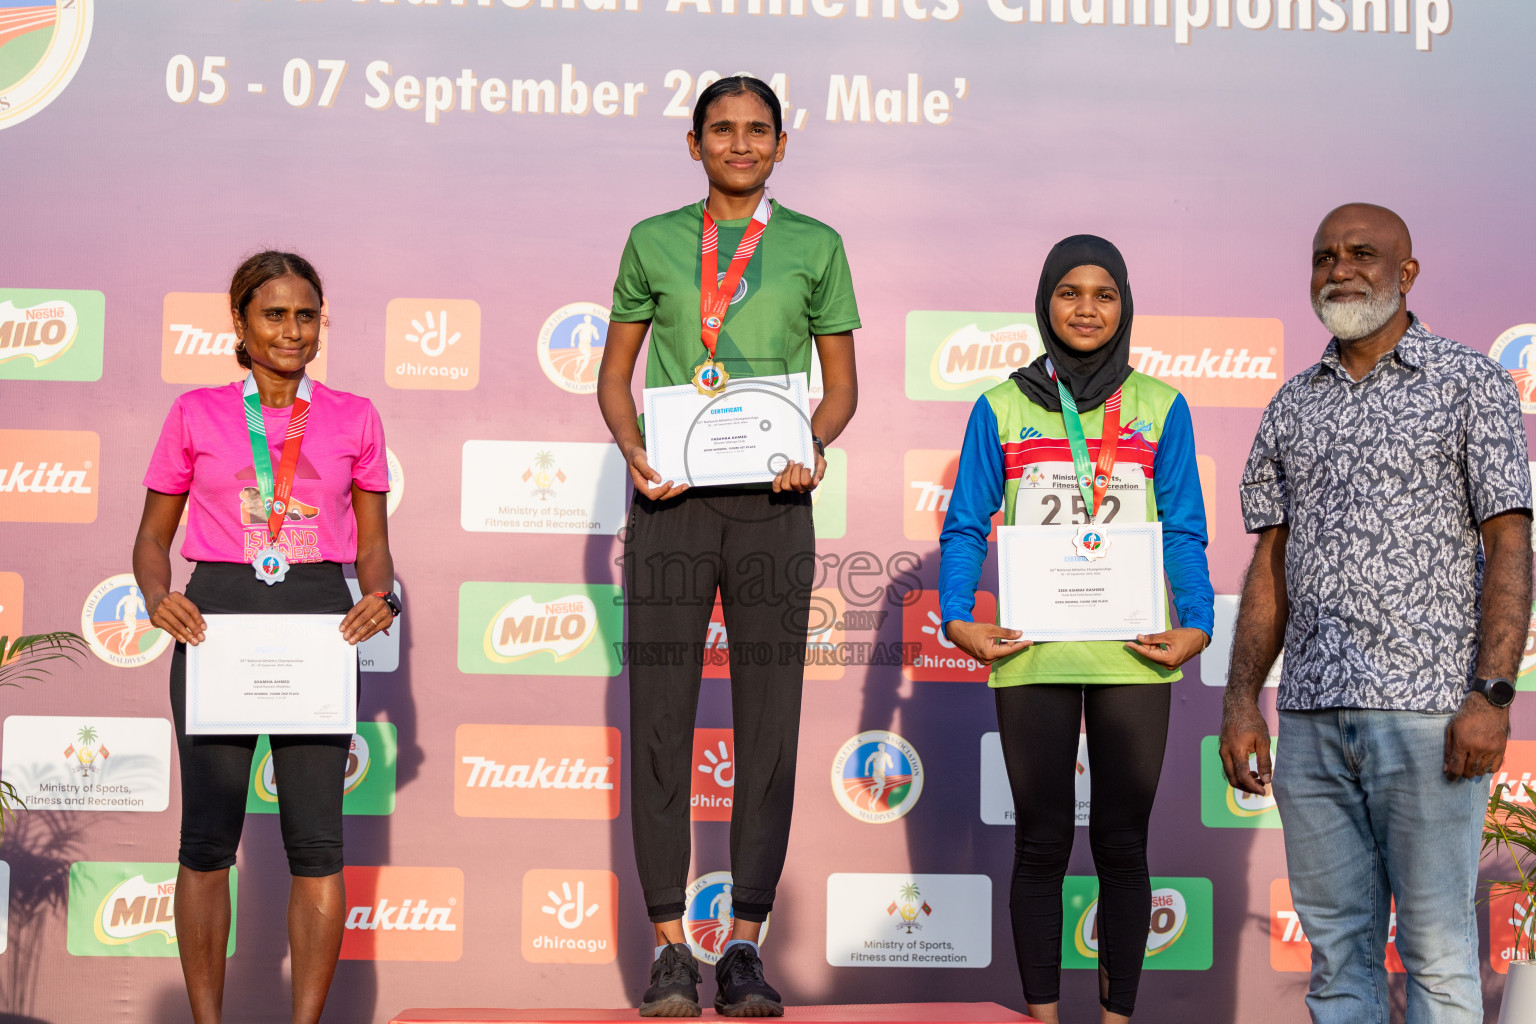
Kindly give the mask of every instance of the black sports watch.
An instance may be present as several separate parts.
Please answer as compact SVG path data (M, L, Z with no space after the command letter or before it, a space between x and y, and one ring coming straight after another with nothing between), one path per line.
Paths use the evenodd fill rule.
M1516 691L1514 683L1508 678L1475 678L1471 686L1471 691L1481 693L1493 707L1506 708L1512 704Z
M376 596L381 598L390 610L392 615L397 618L402 615L403 609L400 602L392 592L387 591L385 592L376 592L371 596Z
M813 435L812 439L818 453L823 457L825 457L825 446L823 441L818 437Z

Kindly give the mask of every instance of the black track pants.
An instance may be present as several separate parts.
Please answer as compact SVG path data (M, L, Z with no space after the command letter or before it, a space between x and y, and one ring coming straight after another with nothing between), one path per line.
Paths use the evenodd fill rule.
M718 588L728 637L736 766L730 835L734 915L744 920L763 921L770 911L785 858L792 814L804 656L811 587L816 572L810 495L702 487L661 503L634 496L625 541L624 569L631 718L631 814L638 871L650 918L658 922L682 917L689 868L692 743L709 618Z

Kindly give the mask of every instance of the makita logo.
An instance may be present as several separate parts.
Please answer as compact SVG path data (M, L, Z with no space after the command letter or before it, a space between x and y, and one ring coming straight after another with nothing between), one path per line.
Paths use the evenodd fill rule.
M168 324L166 331L175 337L172 355L209 356L235 356L237 337L231 330L218 333L201 329L194 325L182 323Z
M1131 354L1139 360L1136 366L1138 372L1163 379L1242 379L1275 380L1279 378L1272 368L1272 356L1251 356L1247 348L1234 351L1231 347L1219 354L1207 347L1198 356L1191 354L1174 355L1151 347L1132 345Z
M953 487L944 487L941 483L927 480L909 480L909 487L919 492L912 507L914 512L947 512L953 492Z
M352 866L342 869L347 900L340 957L349 960L386 960L453 961L462 957L463 933L460 926L464 900L463 872L456 868L376 866Z
M464 755L460 762L471 766L465 786L471 788L493 787L527 789L546 789L611 790L615 787L609 779L610 765L588 766L583 758L561 758L557 764L551 764L547 758L541 757L534 763L505 765L484 757Z
M455 733L454 812L464 817L570 818L612 821L619 814L622 738L618 729L605 726L569 726L461 724Z
M932 376L935 383L942 387L960 387L982 381L1005 379L1014 369L1032 362L1041 349L1040 338L1035 328L1027 324L1017 323L991 330L983 330L973 322L955 331L945 338L935 353Z
M25 356L39 366L49 363L67 351L77 334L78 318L75 309L70 303L59 301L28 307L17 307L10 301L0 302L0 364Z
M34 467L17 460L10 469L0 468L0 493L55 494L76 494L89 495L93 491L86 481L89 464L83 469L66 469L62 462L39 462Z
M350 909L345 922L345 929L356 931L426 931L455 932L459 929L450 919L454 907L431 907L425 899L414 900L406 899L398 906L391 906L389 899L380 899L374 906L355 906Z

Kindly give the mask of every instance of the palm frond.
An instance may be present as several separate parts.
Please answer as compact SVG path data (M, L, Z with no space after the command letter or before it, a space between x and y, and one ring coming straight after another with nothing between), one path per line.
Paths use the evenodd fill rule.
M57 631L48 633L17 636L14 640L0 635L0 686L18 686L30 682L43 682L51 670L42 668L45 663L61 659L72 662L86 654L90 648L84 638L70 631Z
M84 638L70 631L58 631L49 633L17 636L14 640L0 635L0 686L18 687L28 682L41 682L47 679L52 667L47 663L60 660L75 663L77 658L83 658L89 648ZM9 781L0 780L0 838L18 815L18 811L27 809L18 791Z
M1527 915L1536 910L1536 788L1527 781L1518 784L1523 793L1523 803L1509 799L1508 794L1515 785L1496 785L1491 793L1483 827L1482 848L1484 858L1506 851L1512 860L1517 878L1492 880L1485 883L1489 901L1512 895L1525 898L1527 905ZM1514 957L1520 958L1522 944L1530 952L1536 951L1536 937L1528 923L1516 929Z

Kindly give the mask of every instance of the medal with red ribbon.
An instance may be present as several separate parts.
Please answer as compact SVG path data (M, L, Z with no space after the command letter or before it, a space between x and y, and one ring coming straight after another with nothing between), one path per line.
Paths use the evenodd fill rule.
M274 478L260 398L255 379L252 373L246 379L243 389L243 401L255 472L263 506L269 512L267 524L271 542L256 553L251 562L258 578L269 585L282 582L289 568L288 560L276 544L286 519L292 487L312 396L312 385L307 375L301 380L288 426L278 469Z
M1075 400L1063 381L1056 379L1066 431L1073 456L1076 478L1088 515L1087 523L1080 527L1073 541L1073 548L1081 556L1091 561L1106 557L1110 544L1110 538L1094 524L1111 478L1117 454L1122 394L1120 387L1105 401L1099 456L1095 467L1090 461L1085 434Z
M718 395L724 391L730 375L715 359L718 337L728 308L771 216L771 206L765 194L761 199L732 257L727 271L722 275L718 272L718 228L706 205L703 211L703 223L701 239L701 338L708 357L693 370L693 383L699 393L708 396Z

